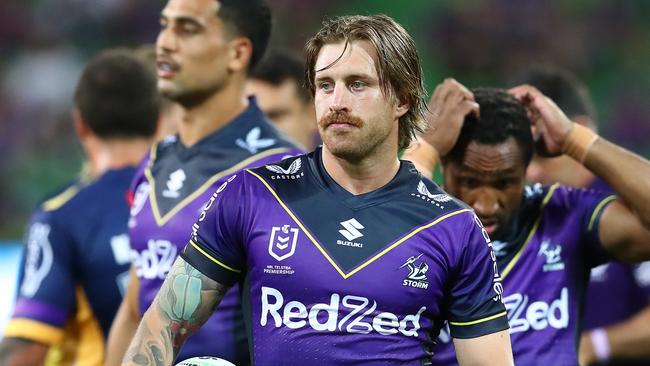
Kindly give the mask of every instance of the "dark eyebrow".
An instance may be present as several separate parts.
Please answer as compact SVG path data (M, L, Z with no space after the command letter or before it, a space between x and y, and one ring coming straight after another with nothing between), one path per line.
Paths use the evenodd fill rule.
M188 24L189 24L197 26L202 28L203 24L195 18L186 16L178 16L180 17L176 17L176 22L181 24L179 25Z
M360 79L366 81L376 79L372 76L367 74L353 74L345 77L346 80L355 80Z
M460 173L470 174L475 175L485 175L496 176L500 178L506 176L517 175L517 171L516 168L511 168L488 173L479 171L470 167L463 165Z

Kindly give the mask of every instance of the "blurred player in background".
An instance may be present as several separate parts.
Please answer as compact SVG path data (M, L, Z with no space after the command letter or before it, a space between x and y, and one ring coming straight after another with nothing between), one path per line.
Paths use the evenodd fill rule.
M285 51L271 51L253 70L247 82L246 89L247 94L255 95L262 110L276 127L303 146L308 151L312 151L317 145L319 140L313 102L311 96L304 83L304 62L299 58Z
M580 364L635 365L648 365L650 356L650 310L648 305L650 297L650 274L648 270L650 262L639 265L630 265L612 261L592 269L586 300L582 326L585 331L581 340L580 355ZM519 83L532 85L554 101L567 115L571 120L595 131L597 127L593 102L585 85L568 71L546 66L530 68L520 79ZM549 185L558 182L570 186L611 192L611 188L601 179L595 176L581 164L567 156L548 158L534 156L527 170L527 176L529 180ZM639 358L646 360L633 361Z
M125 195L139 163L149 148L156 130L159 106L155 75L129 51L113 50L101 54L91 61L85 69L78 83L75 95L74 124L87 158L86 177L77 180L60 193L44 202L34 214L26 238L25 264L22 271L18 298L12 318L7 327L0 348L0 364L10 366L21 365L61 364L102 365L104 356L104 342L125 290L130 262L130 251L127 225L129 210Z
M190 228L212 194L229 174L246 167L260 165L299 153L293 144L284 139L267 120L252 98L246 98L245 84L249 71L263 55L270 35L271 17L268 7L261 0L170 0L162 11L160 19L161 29L156 42L158 87L163 96L179 104L183 108L178 134L165 139L154 147L141 165L131 188L133 200L130 223L130 237L134 255L129 289L111 330L108 347L109 353L108 364L119 364L144 312L152 302L178 253L187 242ZM238 290L236 286L226 297L206 326L189 340L181 352L181 358L208 355L221 357L241 366L248 364L248 351ZM174 332L181 332L186 324L174 324ZM170 300L181 309L183 304ZM189 334L178 334L184 340ZM188 283L178 286L192 286Z
M436 152L441 155L445 188L474 208L492 239L504 283L504 303L508 311L515 363L525 365L576 365L582 303L590 269L613 257L631 262L650 258L650 191L650 162L609 142L583 126L571 122L555 104L532 86L519 86L510 91L514 97L499 89L476 89L471 92L452 78L437 87L430 103L430 130L420 143L429 145L416 151L420 155L430 155L416 161L437 161ZM537 152L549 156L565 154L579 162L610 185L620 198L605 192L570 188L562 185L542 186L525 186L525 172L535 149L529 114L532 118L534 130L538 135ZM439 339L442 347L434 358L435 364L446 365L455 364L451 345L444 332Z
M437 334L445 319L452 319L452 330L458 349L458 357L462 365L512 365L512 358L507 331L506 313L500 298L500 284L491 246L477 218L465 205L445 194L431 181L421 176L410 163L397 160L398 149L408 147L413 136L424 127L425 104L420 62L411 36L388 16L343 16L329 21L306 45L308 82L314 99L323 146L312 153L265 166L238 172L217 190L193 227L192 239L172 268L155 301L146 312L124 363L129 364L151 363L156 359L169 366L185 340L184 332L191 333L208 318L228 287L242 280L254 365L428 365L431 359L432 334ZM184 313L175 310L174 303L185 303ZM176 283L194 283L192 287L177 287ZM212 343L219 344L223 340L213 336Z

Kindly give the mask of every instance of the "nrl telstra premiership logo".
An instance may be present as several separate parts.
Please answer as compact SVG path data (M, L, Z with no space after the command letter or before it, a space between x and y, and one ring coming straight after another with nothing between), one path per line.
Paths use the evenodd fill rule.
M296 246L299 230L298 228L293 228L289 225L284 225L280 227L276 226L272 227L269 243L268 251L271 256L277 260L281 261L290 257L295 253Z

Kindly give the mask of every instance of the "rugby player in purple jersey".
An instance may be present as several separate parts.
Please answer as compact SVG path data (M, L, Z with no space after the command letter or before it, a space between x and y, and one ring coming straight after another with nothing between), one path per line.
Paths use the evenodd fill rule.
M152 306L147 311L125 359L124 364L171 363L182 344L183 338L208 318L228 287L241 281L252 360L255 365L431 365L433 341L444 321L449 320L460 365L512 365L505 310L500 297L502 289L490 241L474 212L418 173L411 163L397 160L398 149L407 147L415 133L423 129L425 106L420 64L413 40L401 26L387 16L348 16L330 20L306 45L307 80L314 97L319 130L324 146L311 153L262 167L237 172L215 191L193 228L192 239L172 268ZM179 331L171 325L183 324Z
M270 35L271 18L268 6L262 0L170 0L162 11L160 19L161 29L156 42L158 88L162 95L181 106L182 112L178 135L170 136L153 147L136 174L131 187L132 204L129 231L132 249L131 283L111 330L108 344L107 365L120 364L142 315L152 302L178 254L187 242L190 228L215 189L233 172L243 168L262 165L301 152L272 126L258 107L254 98L246 98L245 83L249 71L263 55ZM180 355L184 358L203 355L220 357L241 365L248 364L249 357L238 286L234 286L207 324L187 342ZM186 323L174 323L173 328L181 332ZM222 342L212 342L216 338Z
M638 261L650 257L650 188L650 162L611 143L589 130L570 121L552 101L531 86L519 86L510 91L514 97L499 89L477 89L470 91L452 78L437 87L430 103L431 115L431 129L420 142L420 148L410 152L422 169L431 172L432 166L425 163L437 160L436 153L442 156L445 189L474 208L492 239L504 283L504 303L508 312L515 363L525 365L576 365L578 361L580 311L590 269L612 257L627 261ZM538 153L553 156L564 154L573 158L610 185L618 196L599 191L571 188L556 184L549 187L539 185L525 186L525 173L536 143ZM456 364L447 334L442 332L434 363L441 365Z
M610 261L592 269L586 295L582 326L583 333L580 345L579 359L581 364L591 364L619 366L647 365L650 358L650 347L641 346L650 343L650 263L632 264ZM556 103L572 121L597 131L596 115L590 93L586 87L577 77L567 70L545 65L539 65L529 69L518 79L519 83L529 84L537 88ZM534 156L527 170L527 179L549 185L558 182L573 187L612 192L611 188L601 179L596 177L587 169L579 163L567 156L547 158Z

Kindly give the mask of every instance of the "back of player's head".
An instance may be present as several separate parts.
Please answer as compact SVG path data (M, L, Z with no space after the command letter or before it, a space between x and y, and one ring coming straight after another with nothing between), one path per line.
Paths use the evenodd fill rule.
M268 53L253 70L250 75L250 78L262 81L274 86L279 86L288 80L296 83L298 93L302 99L306 102L311 100L311 96L309 92L304 86L304 68L303 61L298 57L286 51L279 51L275 50Z
M528 166L534 151L534 144L531 129L531 123L525 108L519 101L502 89L490 88L475 88L471 90L480 108L480 119L473 114L468 115L465 119L457 142L450 152L443 158L444 162L450 161L458 163L462 161L468 145L472 142L487 145L498 145L505 142L510 138L514 139L520 147L524 164Z
M85 68L77 85L75 96L75 104L79 111L84 122L93 133L102 139L121 138L152 137L156 132L160 101L156 85L156 77L149 66L141 62L129 50L110 50L100 54L92 60Z
M251 40L253 50L248 67L249 71L256 66L265 53L269 40L271 32L271 11L267 4L262 0L218 0L220 5L218 10L217 15L234 34L245 37Z
M386 15L372 15L370 16L344 16L325 21L322 27L315 36L310 39L305 46L306 66L306 83L313 96L315 92L314 78L316 73L315 66L321 48L327 44L346 42L346 47L352 41L366 41L372 45L377 52L376 64L378 77L385 95L396 97L400 102L409 104L410 108L399 120L399 147L406 149L417 132L422 132L426 127L424 116L426 109L425 93L420 62L415 43L412 38L402 26Z
M585 116L589 118L592 124L595 124L595 108L589 92L584 83L568 70L550 66L542 65L538 65L530 68L523 73L517 81L517 84L528 84L537 88L545 95L554 101L566 115L572 118L580 116Z

